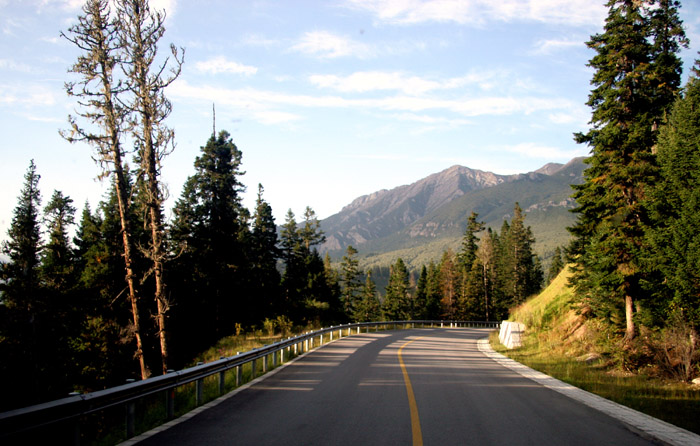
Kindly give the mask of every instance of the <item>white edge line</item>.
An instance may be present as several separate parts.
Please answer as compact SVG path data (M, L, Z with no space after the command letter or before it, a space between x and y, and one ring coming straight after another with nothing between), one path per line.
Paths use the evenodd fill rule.
M622 405L561 381L550 376L530 368L493 350L489 343L489 338L478 339L478 347L481 352L495 361L519 374L555 391L567 396L592 408L600 411L666 444L675 446L700 445L700 435L691 432L633 409Z

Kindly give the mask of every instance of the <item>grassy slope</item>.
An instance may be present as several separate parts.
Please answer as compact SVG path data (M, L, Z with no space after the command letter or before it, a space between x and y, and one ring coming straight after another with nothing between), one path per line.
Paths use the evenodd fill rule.
M697 386L663 380L640 374L625 373L614 367L609 359L615 354L612 350L614 344L607 340L608 332L598 323L577 314L572 291L567 284L570 273L566 270L552 282L547 289L513 311L511 319L526 324L526 336L523 347L508 351L498 343L497 336L491 338L492 344L496 350L528 366L586 390L697 433L700 433L700 390Z

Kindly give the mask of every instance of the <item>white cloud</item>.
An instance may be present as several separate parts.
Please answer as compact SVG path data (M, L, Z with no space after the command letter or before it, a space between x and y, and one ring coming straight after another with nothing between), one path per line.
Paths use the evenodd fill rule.
M556 51L565 50L569 48L576 48L574 47L584 48L586 39L549 39L538 41L535 45L534 54L550 54Z
M343 92L352 92L361 93L373 91L390 90L398 90L408 94L412 93L417 94L421 94L439 88L440 84L437 82L424 79L414 76L405 76L404 74L396 72L389 72L372 71L368 72L357 72L345 77L330 75L314 75L310 76L311 83L322 88L331 88Z
M288 123L302 119L303 118L299 115L291 113L273 110L263 110L252 113L255 120L263 124L272 125Z
M28 73L32 71L31 67L29 65L11 60L7 59L0 59L0 70L7 70L23 72Z
M291 48L294 51L322 58L329 58L350 57L367 58L373 55L372 49L367 45L363 43L355 41L347 37L341 36L325 31L314 31L305 33L300 39L298 43Z
M521 21L529 21L573 25L579 26L602 25L607 10L598 2L591 4L590 0L420 0L347 0L346 4L349 8L364 10L374 14L380 21L399 24L413 24L429 22L453 22L461 24L482 25L487 22L500 21L510 22Z
M529 158L546 159L550 160L557 159L570 159L584 154L588 150L584 147L577 150L566 150L558 147L554 147L536 144L537 143L522 143L516 145L504 147L503 150L509 152L525 156Z
M57 103L54 92L46 88L38 86L18 86L0 85L0 106L5 105L19 105L33 107L38 107L51 106Z
M252 66L243 65L236 62L227 60L223 55L215 58L204 61L197 62L194 67L199 71L214 74L224 73L239 74L249 76L257 73L257 68Z
M427 79L398 72L368 71L364 72L357 72L344 77L333 75L313 75L309 77L311 83L322 88L328 88L347 93L361 93L377 91L400 91L406 94L413 94L420 95L431 91L453 89L473 84L484 90L491 89L494 75L490 73L474 73L459 77L442 80Z
M207 86L193 86L184 81L178 81L171 87L169 94L174 98L199 101L205 100L246 110L251 113L277 111L282 107L293 107L296 111L299 107L316 108L355 109L366 111L385 111L414 113L424 113L432 111L446 111L469 117L473 116L527 114L544 111L554 112L572 109L571 101L557 98L521 97L489 97L469 99L445 99L405 95L374 98L347 98L339 96L319 96L292 94L246 88L237 90Z

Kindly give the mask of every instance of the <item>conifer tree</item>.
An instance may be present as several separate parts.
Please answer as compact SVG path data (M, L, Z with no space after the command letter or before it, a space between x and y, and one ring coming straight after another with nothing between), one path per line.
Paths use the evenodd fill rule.
M595 70L588 104L592 109L591 130L584 134L576 134L576 142L589 144L592 150L582 185L574 187L577 204L578 221L571 229L574 239L569 249L576 262L574 281L578 293L586 298L596 314L605 317L624 309L625 339L632 340L636 334L634 317L636 301L643 299L642 286L645 280L645 268L640 262L647 247L643 238L650 219L645 205L650 187L658 176L655 159L653 155L658 125L673 94L673 85L679 85L677 67L667 70L671 60L676 60L677 45L685 39L682 28L678 29L671 22L678 22L674 1L661 1L658 5L663 12L652 12L651 24L648 10L642 2L635 0L610 0L604 33L593 35L587 45L597 52L588 65Z
M464 282L464 288L461 295L459 305L459 318L466 320L489 320L486 316L487 311L484 307L484 295L486 294L484 276L484 268L477 256L472 265L468 273Z
M359 322L377 321L381 319L381 307L377 295L376 285L371 276L371 270L367 270L366 277L364 285L361 291L361 296L356 306L352 317L354 321Z
M69 227L74 224L74 217L76 210L72 205L73 200L69 197L65 196L59 191L55 191L44 211L49 240L43 251L41 268L44 285L47 289L62 294L70 293L76 285L74 253L68 235Z
M241 198L244 188L240 181L242 154L233 142L228 132L223 130L209 138L194 162L195 173L186 180L181 197L176 204L171 234L175 259L171 265L173 275L168 277L178 286L173 290L175 303L173 321L178 331L175 335L185 350L192 351L203 348L199 343L210 343L232 333L236 322L248 324L257 322L246 287L254 282L252 270L260 272L258 268L265 259L259 258L260 252L253 248L248 259L248 245L247 227L243 220ZM260 241L269 236L269 228L259 227L256 240Z
M547 276L547 283L551 283L563 269L565 265L564 262L564 256L560 247L556 247L555 249Z
M442 318L452 320L456 319L460 311L458 306L460 293L460 271L454 254L450 248L444 252L439 265L439 276L441 295Z
M461 249L458 255L458 259L460 264L467 272L471 270L474 260L475 262L479 239L476 234L484 230L484 223L479 221L478 220L478 214L472 211L471 215L468 218L467 228L466 228L462 243Z
M277 230L271 207L263 198L263 187L259 183L257 200L253 220L253 225L250 237L250 258L251 274L253 283L251 287L258 302L254 306L258 320L279 310L280 298L280 283L281 277L277 268L277 262L279 255L277 246L278 240Z
M42 370L39 358L43 350L41 339L36 338L41 329L41 314L45 309L43 303L40 276L41 232L39 218L41 195L38 187L39 177L33 159L24 177L24 185L20 193L8 233L8 239L2 242L2 252L10 261L0 263L0 298L2 302L3 322L0 326L0 351L3 359L0 363L0 372L4 380L12 380L13 386L7 386L7 392L0 406L6 409L39 402Z
M409 273L403 260L399 258L394 265L391 266L391 270L389 282L386 289L386 293L382 308L385 320L408 320L412 319L413 313L412 302L409 283Z
M658 156L661 172L661 179L653 194L655 225L649 233L653 250L649 260L662 274L659 297L665 301L658 306L666 317L678 311L697 329L700 325L700 298L698 294L700 287L700 206L700 64L699 59L685 88L684 95L674 104L666 124L661 128L658 144Z
M355 309L360 298L363 285L361 278L362 274L359 268L359 262L356 256L358 251L350 245L346 248L346 255L342 257L341 268L341 275L340 280L342 288L341 301L342 299L343 310L347 317L351 317L355 313Z

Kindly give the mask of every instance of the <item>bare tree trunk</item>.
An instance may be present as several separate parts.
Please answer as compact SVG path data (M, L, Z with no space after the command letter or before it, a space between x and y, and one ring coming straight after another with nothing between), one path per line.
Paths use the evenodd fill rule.
M125 274L132 311L134 336L137 344L135 356L139 359L142 380L148 378L151 374L144 357L140 320L139 299L137 292L133 267L133 247L131 227L129 217L129 197L120 141L125 114L117 104L116 96L122 89L118 86L113 85L113 70L118 61L116 54L121 48L116 35L116 24L109 20L109 3L105 0L88 0L83 7L84 16L79 16L79 23L69 29L70 35L61 35L85 53L69 70L84 77L79 83L66 83L66 90L69 96L90 99L84 103L78 102L89 110L82 112L77 112L79 116L102 128L103 133L97 134L80 127L74 118L70 116L71 132L60 131L61 135L71 142L84 141L97 147L97 161L103 169L100 179L113 174L118 206L124 253Z
M626 323L625 340L630 341L634 339L636 334L635 331L635 325L633 319L634 311L633 298L628 293L625 297L625 311Z
M118 5L122 40L128 60L125 70L133 100L129 107L131 112L135 114L133 133L138 143L141 166L141 177L144 182L146 195L147 223L151 233L150 246L147 255L153 263L152 269L155 285L155 299L157 307L157 321L163 373L167 373L168 363L167 321L166 316L169 306L165 293L164 266L165 259L163 218L161 209L163 200L160 184L160 163L173 147L173 131L165 126L163 122L170 113L172 106L164 95L164 89L179 76L183 59L178 57L178 53L175 47L171 45L171 50L174 61L169 77L162 76L169 63L167 58L161 66L154 66L157 52L157 44L164 32L164 13L150 10L147 0L119 0Z

